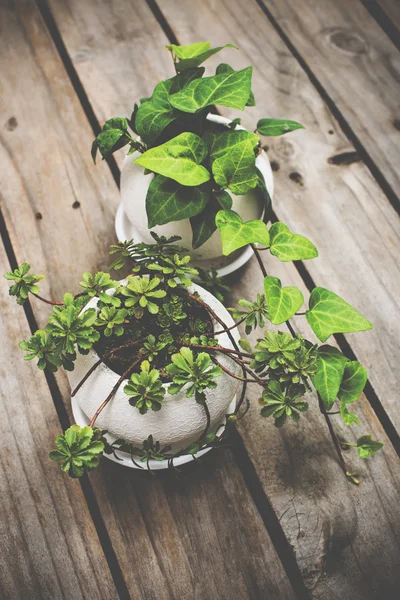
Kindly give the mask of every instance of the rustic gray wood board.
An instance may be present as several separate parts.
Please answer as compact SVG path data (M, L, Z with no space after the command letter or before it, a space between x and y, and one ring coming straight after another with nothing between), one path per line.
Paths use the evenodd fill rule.
M369 460L360 460L354 450L345 455L348 470L360 474L361 484L357 487L347 482L341 470L323 416L319 413L316 394L309 394L309 412L303 415L299 424L287 424L280 431L259 416L256 390L250 386L249 397L253 400L251 410L240 423L239 430L267 495L271 500L287 538L294 548L297 560L306 584L315 598L357 600L389 598L393 600L397 597L400 580L399 536L400 530L399 502L400 474L398 458L365 396L353 407L360 420L360 427L348 428L342 424L339 414L332 417L335 430L341 439L353 442L366 431L385 443L382 453ZM278 260L263 253L263 258L268 272L281 278L283 285L297 285L307 299L307 291L295 271L289 278L284 266ZM248 297L255 292L255 281L261 281L258 264L253 260L242 274L239 289L235 289L235 298ZM291 321L296 330L309 339L316 341L303 317L297 317ZM260 335L257 331L251 336L254 341Z
M2 96L2 115L12 105L13 112L2 133L1 158L3 167L1 181L2 192L1 205L18 263L32 256L33 271L49 273L52 284L44 284L44 292L56 300L66 288L76 292L82 270L95 270L108 265L107 244L113 237L112 214L115 209L117 190L107 167L96 170L90 163L89 149L92 135L54 47L34 3L20 3L18 15L2 7L3 30L1 56L4 68L9 71ZM283 600L295 598L290 583L238 469L229 455L215 453L208 462L209 468L183 474L179 486L174 480L142 479L142 475L106 462L90 479L107 529L129 591L132 598L167 599L251 598L272 597ZM46 307L34 303L34 315L42 325L45 321ZM56 482L64 482L65 478L51 462ZM61 382L67 407L69 403L68 388ZM16 367L21 374L25 365L21 355ZM75 201L80 202L80 210L71 208ZM39 208L42 219L34 218ZM51 442L45 441L50 450Z
M315 409L309 422L307 418L296 434L292 427L286 432L278 432L271 423L261 420L255 406L248 422L242 421L244 441L249 448L265 489L284 525L285 532L295 548L298 561L307 583L316 597L335 598L335 584L340 584L342 595L345 599L377 598L377 587L368 588L369 581L363 581L363 562L370 561L376 587L382 585L391 595L395 588L390 580L396 570L397 547L394 537L390 536L389 545L391 549L376 557L372 556L368 517L364 521L363 510L355 511L361 490L352 487L344 478L338 466L332 445L323 421ZM92 39L90 52L85 55L84 73L79 62L74 63L86 86L85 72L100 69L102 64L107 64L103 34L104 28L112 31L119 43L107 44L113 54L118 47L119 61L129 60L133 52L134 42L131 22L106 20L100 4L93 2L84 6L78 3L73 6L75 28L63 27L68 16L64 11L58 12L58 2L52 5L56 20L72 56L88 44L83 32L89 26L98 31L97 43ZM387 495L390 513L388 518L382 509L379 492L368 492L374 488L374 480L370 474L365 502L370 502L378 528L384 531L398 525L391 502L396 496L396 488L389 469L384 467L387 460L394 471L395 455L375 416L367 407L368 416L364 426L386 441L385 456L376 468L382 469L389 482ZM120 95L118 101L123 114L128 111L133 99L137 97L133 70L128 80L122 81L116 73L108 72L109 88L107 95L115 94L115 88ZM248 270L237 275L238 285L235 290L238 297L254 294L254 280L262 282L255 263ZM274 273L281 277L285 285L293 284L303 286L293 265L283 265L274 260ZM96 99L95 87L85 88L97 113L106 118L113 114L113 107L107 107ZM182 42L205 38L205 33L199 34L192 22L191 37ZM239 31L229 20L225 11L215 22L221 20L235 32ZM299 536L296 514L297 500L305 515L299 515L301 531ZM189 17L182 14L183 8L181 4L181 17L175 13L171 25ZM113 15L122 13L122 3L114 3ZM206 20L211 38L217 25ZM293 505L296 482L302 488ZM307 89L304 96L311 95L314 105L320 102ZM308 472L308 465L315 450L317 455ZM308 154L309 161L318 160L314 146L314 155ZM361 463L361 469L366 477L368 466ZM145 30L147 24L136 23L135 27ZM158 43L160 48L166 40L159 36ZM138 2L136 15L144 10ZM302 437L310 436L310 445ZM360 465L354 456L350 462ZM249 42L241 39L243 48ZM290 57L284 54L285 60L291 63ZM348 501L348 496L353 494L355 499ZM341 563L340 558L344 556L347 562ZM168 65L164 77L171 71ZM294 432L294 441L289 442Z
M0 321L0 338L2 342L2 358L0 395L1 413L0 429L2 444L0 464L1 525L0 546L0 587L2 600L14 600L18 598L55 600L69 598L84 599L88 598L110 600L118 596L79 482L60 476L57 465L48 459L48 453L54 445L54 438L61 430L48 386L45 379L32 363L21 364L21 354L17 342L30 336L28 324L22 309L8 295L3 281L0 298L2 317ZM2 243L0 249L0 265L1 273L11 270Z
M188 0L180 7L172 0L162 2L162 9L180 43L187 43L196 39L209 39L215 46L231 42L241 47L241 52L228 51L220 58L214 57L208 62L214 66L224 59L238 69L254 63L253 84L257 105L243 115L242 123L252 129L259 117L268 116L292 118L304 124L306 129L276 139L264 138L270 149L269 156L280 168L275 173L274 207L278 217L294 231L310 238L319 250L320 258L304 263L315 283L336 292L352 304L373 323L375 329L362 335L349 335L348 339L359 360L368 368L371 383L394 424L399 425L398 397L400 348L398 342L400 326L397 316L400 306L400 276L398 258L400 235L399 218L363 163L339 166L330 163L330 157L354 150L296 60L290 53L254 0L245 3L235 0L219 3L217 14L210 2L198 3ZM224 114L237 116L238 112L222 110Z
M360 0L349 2L345 0L313 0L305 2L301 0L288 1L262 0L308 65L346 120L395 192L400 198L400 180L397 165L400 159L399 105L398 101L399 93L400 56L397 49Z

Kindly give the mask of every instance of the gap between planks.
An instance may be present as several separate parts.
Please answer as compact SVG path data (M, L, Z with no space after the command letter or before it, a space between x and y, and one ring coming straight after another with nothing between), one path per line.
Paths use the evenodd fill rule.
M88 476L84 475L79 481L92 520L95 528L116 588L121 600L132 600L123 576L106 527ZM62 399L61 393L54 376L51 372L43 371L54 404L61 427L65 431L71 424L69 417ZM17 269L18 265L16 257L3 215L0 209L0 235L11 270ZM39 328L31 306L29 298L22 308L23 308L28 324L30 330L32 334Z

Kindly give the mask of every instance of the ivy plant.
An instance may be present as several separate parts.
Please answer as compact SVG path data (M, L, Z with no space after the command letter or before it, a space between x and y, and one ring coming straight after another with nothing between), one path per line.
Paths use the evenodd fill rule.
M263 136L279 136L304 127L295 121L284 119L260 118L254 132L238 129L240 118L233 118L227 126L214 123L206 118L215 106L226 107L242 111L248 106L255 106L255 99L252 90L252 66L236 71L227 63L219 63L214 74L205 77L205 68L201 66L207 59L225 50L238 51L233 44L212 48L210 42L199 42L184 46L172 44L167 47L171 54L176 74L156 85L150 97L140 99L134 106L131 116L110 118L92 144L93 161L99 151L103 159L125 146L134 162L153 174L149 182L146 200L146 208L149 228L184 219L190 219L193 248L197 248L206 242L216 229L215 215L222 209L230 210L232 206L232 195L243 196L254 189L268 210L270 205L270 198L262 175L256 165L256 159L261 151ZM237 231L230 242L227 234L223 237L224 249L227 253L244 245L245 233L237 222L228 226ZM266 244L268 232L259 221L242 225L245 230L256 229Z

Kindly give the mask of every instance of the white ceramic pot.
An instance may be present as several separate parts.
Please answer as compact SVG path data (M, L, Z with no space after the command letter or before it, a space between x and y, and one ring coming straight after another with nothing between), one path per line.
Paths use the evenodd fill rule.
M155 243L149 232L146 210L146 195L153 174L144 175L144 168L133 162L140 153L134 153L125 157L121 174L121 196L123 216L120 212L116 220L116 229L118 238L122 241L130 238L125 236L130 234L137 241L142 241L148 243ZM233 257L225 258L222 254L222 246L219 232L217 231L197 250L192 249L192 232L189 219L184 219L152 228L156 233L167 237L178 235L182 238L181 245L188 249L195 262L200 266L218 267L232 261ZM264 207L260 195L255 190L251 190L247 194L239 196L232 195L232 210L236 211L244 221L262 218ZM271 168L267 154L263 150L256 160L256 165L263 175L268 190L271 197L273 193L273 177ZM231 121L221 116L209 114L207 118L213 122L226 125ZM129 222L123 225L124 218Z
M197 403L194 398L185 398L185 386L181 392L175 395L168 395L169 384L165 384L166 393L161 410L156 412L150 410L142 416L137 408L130 405L128 397L123 393L123 383L113 398L100 414L96 421L96 426L107 431L112 439L121 438L133 444L137 447L141 447L143 441L150 435L163 446L170 445L173 453L178 452L199 439L206 425L206 415L203 407ZM90 376L73 398L89 422L120 376L102 363ZM210 431L215 432L224 421L229 406L239 390L240 382L223 372L217 379L217 388L206 391L206 401L210 412L211 420ZM68 379L73 390L88 371L99 358L94 350L85 355L78 354L74 371L68 373ZM202 298L229 327L233 324L233 320L223 305L213 295L194 283L189 290L198 292ZM218 361L234 373L240 373L240 368L228 356L219 354ZM218 336L220 344L225 347L232 348L228 335L225 333ZM93 298L84 309L96 307L97 299ZM236 340L240 337L234 329L232 334ZM214 323L215 330L222 328L218 323Z

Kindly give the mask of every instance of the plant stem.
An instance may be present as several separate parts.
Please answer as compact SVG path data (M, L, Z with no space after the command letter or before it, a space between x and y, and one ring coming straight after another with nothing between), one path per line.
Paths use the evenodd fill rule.
M75 388L71 393L71 397L74 397L79 390L89 377L102 362L107 358L108 358L118 351L125 348L129 347L133 347L143 342L143 340L138 340L138 341L127 343L115 348L107 353L94 364L85 375Z
M344 460L339 441L333 428L333 427L322 400L318 393L318 398L319 406L320 410L324 417L326 422L332 439L338 456L340 465L343 471L346 476L348 471Z
M319 408L325 419L327 426L338 456L340 465L346 477L348 477L347 473L348 473L344 459L342 453L339 441L334 430L330 419L322 400L318 393ZM253 243L251 246L256 257L264 277L266 277L267 273L258 250ZM295 337L295 332L289 320L286 323L286 324L292 336Z
M239 351L233 350L232 349L219 346L212 346L197 344L185 344L182 342L177 342L182 345L186 345L192 348L210 350L227 354L233 354L246 357L247 358L252 358L254 357L250 354Z
M241 377L235 374L220 363L217 359L213 358L213 362L218 365L221 369L233 378L243 382L251 383L253 382L259 384L259 382L255 379L250 379Z
M255 255L259 265L264 277L268 276L264 265L261 258L259 251L256 247L255 244L251 244L251 246Z
M142 360L142 356L134 362L128 368L120 377L116 383L107 397L96 411L90 422L89 426L92 428L97 418L102 411L115 394L124 380L124 379L128 377L134 369L137 364Z
M202 437L205 437L209 429L211 422L211 418L208 406L206 400L203 405L206 415L206 419L207 419L205 428L203 432Z
M31 292L32 294L33 295L40 300L45 303L53 306L57 305L58 306L62 306L65 304L62 302L57 302L49 300L43 297L36 293Z
M247 315L245 316L233 325L225 329L222 329L218 331L214 332L214 336L224 333L226 333L236 328L240 325L246 320L247 316Z

